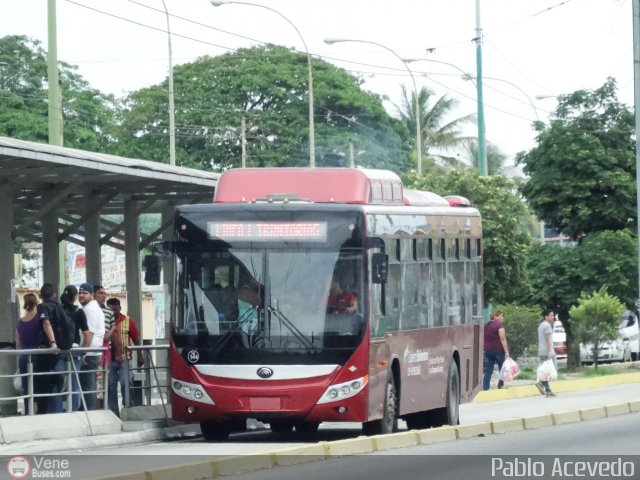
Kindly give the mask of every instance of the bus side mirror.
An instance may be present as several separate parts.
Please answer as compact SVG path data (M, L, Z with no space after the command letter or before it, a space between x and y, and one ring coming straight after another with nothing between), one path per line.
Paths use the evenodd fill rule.
M387 282L388 272L388 258L386 254L382 253L372 253L371 265L372 283L377 284L383 284Z
M160 285L160 280L161 260L159 256L153 255L146 255L143 261L143 266L145 269L145 274L144 278L145 284L150 285Z

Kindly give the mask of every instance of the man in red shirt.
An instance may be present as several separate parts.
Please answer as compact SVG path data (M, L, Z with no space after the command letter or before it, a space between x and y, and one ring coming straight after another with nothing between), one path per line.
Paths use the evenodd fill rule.
M118 386L120 382L123 405L126 405L126 393L129 382L129 360L131 360L132 353L129 349L129 344L140 344L140 333L135 323L132 318L121 313L121 307L119 299L113 297L107 301L107 306L114 312L114 322L113 326L105 337L111 343L111 360L109 373L108 403L110 410L119 417ZM143 365L143 358L140 352L137 353L138 367Z

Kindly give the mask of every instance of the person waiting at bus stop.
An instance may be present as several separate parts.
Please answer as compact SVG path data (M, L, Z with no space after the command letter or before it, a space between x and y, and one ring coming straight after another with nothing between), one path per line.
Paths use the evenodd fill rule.
M509 352L503 320L504 320L503 313L499 310L494 310L490 316L490 320L484 325L484 335L483 390L489 390L491 377L494 369L494 365L497 364L499 372L504 362L505 358L509 357ZM504 384L503 380L499 379L498 384L499 389L503 388Z
M132 318L121 313L121 307L120 300L116 298L110 298L107 302L107 306L113 311L115 320L112 328L105 336L106 340L110 342L111 348L111 360L109 370L108 401L108 405L110 409L116 416L120 416L118 398L118 384L120 382L123 406L126 406L126 387L129 382L129 361L132 357L132 353L129 349L129 344L140 344L140 333L135 323ZM137 364L139 369L143 364L143 357L140 351L137 354Z

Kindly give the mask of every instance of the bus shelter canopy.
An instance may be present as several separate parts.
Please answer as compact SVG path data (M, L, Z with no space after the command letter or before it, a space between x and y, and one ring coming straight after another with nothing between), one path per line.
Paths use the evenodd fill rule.
M81 244L84 236L84 220L98 210L101 215L122 214L125 201L138 201L139 213L158 213L169 205L211 202L219 174L144 160L134 159L8 138L0 136L0 187L9 185L12 193L13 220L12 238L20 237L28 241L40 242L42 237L41 220L49 215L58 215L58 241L67 240ZM102 220L101 225L101 242L121 249L121 242L115 241L120 235L121 228L115 223ZM150 242L153 238L142 238L142 244Z

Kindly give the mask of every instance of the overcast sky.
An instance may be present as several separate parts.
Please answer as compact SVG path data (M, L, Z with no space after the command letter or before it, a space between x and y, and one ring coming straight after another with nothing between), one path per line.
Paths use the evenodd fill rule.
M483 41L483 65L486 138L510 157L535 145L531 124L538 116L544 122L556 104L554 98L535 98L600 87L610 75L618 81L620 101L633 105L633 54L631 0L479 0ZM404 58L428 58L453 65L423 61L409 65L418 86L430 87L439 96L445 94L461 100L455 116L476 113L476 89L472 82L460 80L461 71L476 76L476 47L472 40L476 35L476 0L254 0L284 15L300 32L311 53L365 78L364 88L390 97L391 101L397 101L402 83L412 90L411 77L401 61L387 50L371 44L349 42L328 46L322 41L329 36L371 41L384 45ZM57 0L58 59L75 65L94 88L118 95L165 80L168 70L166 19L162 0ZM208 0L164 0L170 16L174 65L193 61L201 55L216 55L268 41L305 51L299 35L281 16L267 9L243 5L211 6ZM4 0L0 24L0 35L21 34L40 40L47 49L47 0ZM476 135L475 127L469 127L468 135Z

